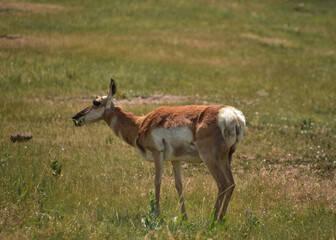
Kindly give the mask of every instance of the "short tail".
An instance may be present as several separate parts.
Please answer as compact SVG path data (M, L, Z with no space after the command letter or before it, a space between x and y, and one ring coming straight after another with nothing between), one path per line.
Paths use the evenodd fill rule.
M241 111L234 108L232 108L232 110L236 116L237 122L236 129L237 143L239 143L241 141L245 131L246 121L245 122L245 117Z

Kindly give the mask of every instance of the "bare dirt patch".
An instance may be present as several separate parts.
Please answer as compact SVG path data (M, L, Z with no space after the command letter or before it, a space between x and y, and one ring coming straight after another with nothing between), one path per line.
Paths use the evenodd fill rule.
M33 13L55 13L57 12L66 10L66 8L64 7L52 4L39 4L35 3L17 2L5 2L0 4L0 12L9 12L22 13L26 12Z
M63 45L63 46L66 45L66 39L61 39L61 37L57 37L51 38L37 36L17 35L10 35L4 34L6 35L0 35L0 49L3 48L7 49L10 48L28 48L26 47L33 48L38 48L36 49L46 48L49 50L48 51L52 49L59 48Z
M155 94L145 98L138 98L124 99L118 100L118 104L123 105L134 105L153 104L164 104L175 103L184 102L190 100L190 97L185 96L167 95Z
M166 104L181 103L190 101L194 101L195 104L210 104L203 101L198 97L183 96L164 94L155 94L147 97L146 98L136 97L128 99L117 99L118 105L123 106L128 106L126 105L134 106L139 105L154 104L161 105ZM51 99L44 99L38 98L28 99L24 100L27 102L44 103L48 105L63 104L69 102L74 103L72 102L83 103L91 103L95 96L82 96L78 97L74 96Z
M264 44L272 46L292 47L294 47L294 44L291 42L287 40L283 39L266 37L262 37L254 34L248 33L245 33L241 34L242 37L257 41Z

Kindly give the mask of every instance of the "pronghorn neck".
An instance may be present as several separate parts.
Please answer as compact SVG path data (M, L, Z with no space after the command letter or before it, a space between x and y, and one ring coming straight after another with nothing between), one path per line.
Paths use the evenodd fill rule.
M105 121L114 132L117 136L121 138L130 145L133 146L135 145L135 141L138 135L141 119L142 118L137 116L133 113L124 111L121 107L116 107L106 112Z

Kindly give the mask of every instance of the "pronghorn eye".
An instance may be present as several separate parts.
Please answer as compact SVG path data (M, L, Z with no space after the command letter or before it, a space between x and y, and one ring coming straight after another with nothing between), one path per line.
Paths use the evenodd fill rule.
M95 106L99 106L101 103L101 102L94 100L93 103Z

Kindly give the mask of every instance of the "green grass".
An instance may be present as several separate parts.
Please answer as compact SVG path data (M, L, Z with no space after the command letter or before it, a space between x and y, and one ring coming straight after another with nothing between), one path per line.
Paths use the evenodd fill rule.
M335 1L263 1L129 1L58 1L54 5L47 1L23 2L0 2L0 135L0 238L9 239L222 239L335 239L336 227L336 152L333 145L336 139L336 44L336 5ZM119 98L147 96L157 93L189 96L190 100L176 104L213 103L232 105L242 110L247 118L248 130L234 158L233 169L237 185L224 223L211 222L211 213L217 190L214 182L204 165L185 165L183 184L189 222L181 222L179 206L171 165L165 165L161 198L161 210L164 217L161 222L151 218L150 193L154 186L154 166L142 160L135 150L119 140L103 123L75 129L70 117L90 104L95 94L106 95L110 77L117 81ZM31 131L34 136L30 142L11 144L9 137L15 131ZM138 106L123 106L141 116L154 109L159 104L146 104ZM142 220L147 218L149 225L144 225Z

